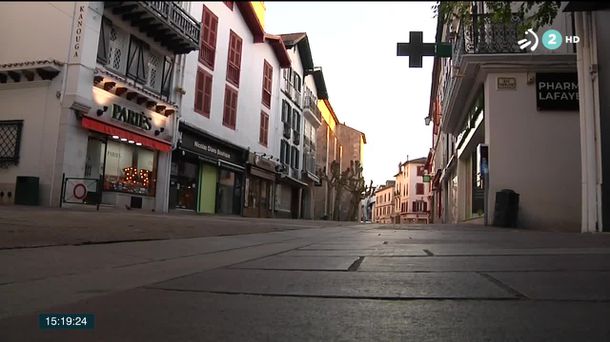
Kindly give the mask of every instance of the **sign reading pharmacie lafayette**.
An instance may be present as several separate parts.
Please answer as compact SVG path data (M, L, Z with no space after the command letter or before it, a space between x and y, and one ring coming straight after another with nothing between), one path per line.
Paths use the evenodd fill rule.
M579 110L579 94L577 73L536 73L536 97L538 110L576 111Z
M228 146L223 146L220 144L202 136L195 136L186 132L183 132L180 146L192 152L193 152L216 159L220 159L232 162L238 164L243 164L243 152Z

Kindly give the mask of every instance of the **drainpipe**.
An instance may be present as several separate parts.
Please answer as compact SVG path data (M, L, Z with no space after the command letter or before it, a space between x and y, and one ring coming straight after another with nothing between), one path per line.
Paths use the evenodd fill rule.
M582 212L581 217L581 232L593 232L600 231L602 222L601 193L601 163L599 109L599 93L597 73L597 50L595 26L595 19L590 12L574 12L576 33L582 37L581 44L577 50L577 59L579 90L579 100L581 149Z

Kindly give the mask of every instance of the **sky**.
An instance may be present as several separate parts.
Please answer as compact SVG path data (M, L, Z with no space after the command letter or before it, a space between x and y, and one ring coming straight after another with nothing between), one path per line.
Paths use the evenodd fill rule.
M434 42L436 31L436 22L432 8L434 2L266 2L265 28L268 33L275 34L307 32L315 66L322 66L330 101L340 122L365 133L367 141L364 151L364 175L367 185L372 178L374 185L384 184L397 173L399 162L427 156L432 143L431 126L425 126L424 119L428 114L433 58L424 56L423 68L408 68L408 57L396 57L396 43L409 41L409 31L423 31L424 42Z

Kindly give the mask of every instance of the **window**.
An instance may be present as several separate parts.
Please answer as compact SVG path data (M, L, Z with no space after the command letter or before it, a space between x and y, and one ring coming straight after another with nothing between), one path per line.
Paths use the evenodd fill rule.
M132 35L116 26L107 18L103 16L99 36L97 56L97 62L116 73L131 79L140 84L146 86L147 89L163 96L167 99L170 93L171 78L173 73L173 62L172 57L154 51L149 45Z
M230 10L234 10L233 9L234 2L232 1L223 1L223 2Z
M427 203L426 201L418 200L413 202L412 203L412 211L415 212L427 212Z
M0 121L0 166L17 165L19 161L19 157L23 120L12 120L10 121Z
M260 124L259 143L264 146L268 146L268 133L269 115L263 112L261 112Z
M297 169L299 168L299 150L295 147L293 145L291 153L291 162L290 164L292 168Z
M242 44L242 39L238 36L231 30L230 32L229 49L228 55L227 76L227 81L233 84L237 87L239 87L240 71L241 60Z
M218 17L216 16L204 5L202 17L201 42L199 54L199 61L208 67L212 70L214 69L215 55L217 36Z
M417 176L420 177L418 176L423 176L423 172L424 168L423 166L417 166Z
M151 196L155 195L156 162L157 156L156 152L132 145L111 140L107 142L106 153L106 159L104 171L104 182L103 187L104 191L112 191Z
M224 107L223 118L223 125L235 130L236 124L236 120L237 98L238 94L236 90L232 89L231 87L227 85L225 91Z
M424 184L422 183L417 183L416 186L416 194L419 195L423 195L424 193Z
M203 115L209 118L210 114L211 104L212 79L212 75L199 68L197 73L195 95L195 101L194 108L195 112Z
M262 103L269 109L271 104L272 84L272 77L273 69L271 65L266 61L264 61L263 79L262 92Z
M294 130L299 133L300 133L300 117L301 119L299 112L295 109L293 109L293 120L292 124L293 130Z
M300 93L302 89L301 79L300 75L295 72L293 72L294 77L293 84L294 87L296 91Z
M283 139L281 141L281 145L280 158L281 162L286 165L290 164L290 147L287 141Z
M282 122L287 123L290 125L291 121L290 119L291 107L286 100L283 100L282 103Z

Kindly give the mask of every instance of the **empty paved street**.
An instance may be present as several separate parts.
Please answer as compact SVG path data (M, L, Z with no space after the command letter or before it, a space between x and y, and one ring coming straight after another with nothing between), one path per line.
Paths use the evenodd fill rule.
M0 251L0 336L2 341L195 341L514 341L607 341L610 337L610 326L606 324L610 311L610 235L573 234L490 228L471 225L443 225L415 226L318 224L307 227L308 221L298 221L305 227L229 236L210 236L142 241L75 244L27 248L5 248ZM38 319L40 313L89 313L95 315L95 328L90 330L40 330ZM289 226L291 221L260 221L227 217L222 225L231 228L283 223ZM204 222L207 218L192 216L190 220Z

